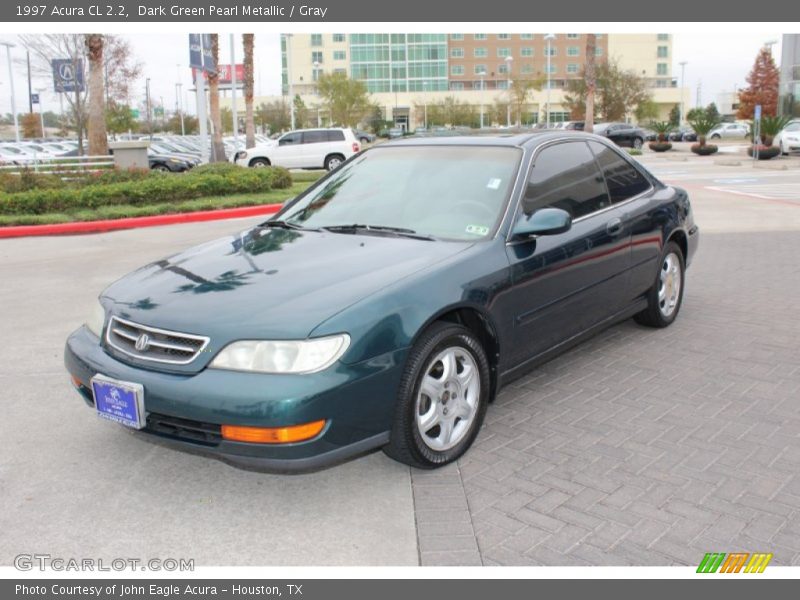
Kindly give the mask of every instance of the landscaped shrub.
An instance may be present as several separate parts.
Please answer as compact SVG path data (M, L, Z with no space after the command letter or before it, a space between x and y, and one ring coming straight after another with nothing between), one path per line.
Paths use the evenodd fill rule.
M273 188L284 189L292 185L291 176L285 169L277 168L249 169L231 165L232 169L226 167L200 168L179 175L163 174L130 174L133 179L111 183L61 187L57 189L33 189L8 194L0 193L0 214L40 214L88 209L117 205L149 205L161 203L172 203L209 196L224 196L247 193L266 192Z

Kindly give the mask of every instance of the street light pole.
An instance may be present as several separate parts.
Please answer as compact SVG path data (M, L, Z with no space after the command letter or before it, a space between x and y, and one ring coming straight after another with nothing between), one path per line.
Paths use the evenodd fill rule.
M511 83L512 85L511 77L513 56L505 56L505 60L507 67L507 89L509 101L507 107L507 126L510 127L511 125Z
M678 64L681 66L681 94L680 109L678 126L681 126L685 117L685 104L684 106L685 90L684 84L685 66L687 65L687 61L682 61Z
M148 130L150 139L152 140L153 129L152 124L151 104L150 87L150 78L146 78L146 107L148 126Z
M20 142L20 132L17 112L16 107L16 101L14 87L12 64L10 50L15 45L8 42L0 42L0 45L6 46L10 89L11 97L11 105L15 129L16 142Z
M551 78L551 62L552 48L551 43L555 36L554 34L547 34L545 38L547 42L547 64L546 68L547 72L546 106L546 127L550 128L550 100Z
M428 126L428 109L427 86L427 81L423 81L424 108L424 126L427 132Z
M284 41L286 49L287 91L289 99L291 129L295 130L295 113L291 67L291 42L292 34L284 34Z
M480 79L481 83L480 90L480 128L483 129L484 127L484 91L485 79L486 72L482 70L479 74Z

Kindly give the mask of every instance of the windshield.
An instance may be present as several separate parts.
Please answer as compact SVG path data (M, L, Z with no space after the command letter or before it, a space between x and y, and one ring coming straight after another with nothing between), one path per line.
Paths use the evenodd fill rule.
M790 132L800 131L800 122L794 122L789 124L785 127L785 131Z
M474 240L488 236L500 220L516 174L521 155L518 148L482 146L407 146L403 147L380 147L364 152L338 169L326 180L284 211L279 218L293 224L311 228L333 227L354 224L398 228L424 235L453 240Z

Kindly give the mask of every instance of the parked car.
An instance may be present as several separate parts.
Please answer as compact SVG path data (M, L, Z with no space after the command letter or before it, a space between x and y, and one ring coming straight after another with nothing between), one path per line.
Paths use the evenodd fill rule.
M648 128L643 128L642 130L645 136L645 141L651 142L656 141L657 137L657 133L653 130Z
M640 128L634 125L627 123L601 123L594 126L594 133L606 137L615 143L620 146L626 146L638 149L642 147L646 136L645 132Z
M570 121L565 124L564 129L569 130L579 131L583 131L585 126L585 121Z
M747 125L740 123L724 123L711 130L708 135L708 139L743 139L747 137L749 133L749 128Z
M606 139L588 134L543 131L509 136L407 138L373 146L318 181L260 225L151 263L118 280L103 291L88 320L66 342L65 363L76 389L96 414L154 438L247 467L286 470L318 468L379 447L401 462L428 469L458 460L475 440L488 406L503 385L565 349L627 317L654 328L668 327L678 316L684 291L684 270L692 261L699 239L687 192L659 181Z
M185 157L158 154L148 152L148 159L150 170L169 172L184 172L194 167L200 161L192 161Z
M351 129L347 128L334 128L330 129L311 129L291 131L268 144L263 144L238 152L234 156L234 161L241 166L258 167L273 165L288 168L315 169L323 168L330 171L334 169L361 150L360 145Z
M692 128L687 125L671 130L666 138L671 142L689 142L697 140L697 135ZM693 135L695 139L688 139L692 137Z
M362 130L354 129L353 132L357 140L363 145L375 142L376 136L368 132Z
M783 154L800 151L800 120L794 120L789 122L773 140L773 145L778 146Z

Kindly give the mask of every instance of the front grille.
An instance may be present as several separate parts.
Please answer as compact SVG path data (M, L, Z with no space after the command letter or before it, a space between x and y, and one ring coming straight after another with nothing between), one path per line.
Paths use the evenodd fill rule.
M201 336L175 332L155 328L142 325L114 316L109 321L106 333L106 341L113 348L125 354L139 359L163 363L183 365L193 361L209 342L209 338Z
M222 439L220 425L179 418L156 413L148 413L146 421L146 430L153 433L176 439L209 445L218 445Z

